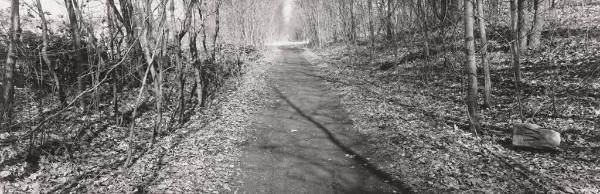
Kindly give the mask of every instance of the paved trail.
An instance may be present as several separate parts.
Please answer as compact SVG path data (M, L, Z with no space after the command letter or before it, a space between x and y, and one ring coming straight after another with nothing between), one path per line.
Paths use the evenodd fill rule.
M269 77L273 91L273 103L254 116L252 125L257 131L256 138L247 145L242 160L242 185L234 192L239 193L274 193L278 194L291 193L383 193L406 192L406 188L402 184L395 181L384 173L378 171L362 157L355 154L351 149L360 146L361 141L356 132L352 130L352 123L340 103L339 98L326 82L315 74L316 68L304 58L302 49L280 47L280 55L270 68Z

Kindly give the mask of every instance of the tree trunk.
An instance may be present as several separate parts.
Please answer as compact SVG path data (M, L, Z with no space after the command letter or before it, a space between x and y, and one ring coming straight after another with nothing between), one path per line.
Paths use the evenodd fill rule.
M540 45L541 34L544 23L544 19L542 11L542 4L543 0L534 0L534 10L535 8L534 16L531 33L529 36L530 36L529 41L529 47L532 49L538 49Z
M183 74L183 65L180 60L181 44L179 36L179 32L173 31L173 38L175 49L173 57L175 62L177 74L179 90L179 117L179 123L182 123L185 107L185 98L184 94L185 80ZM170 9L171 14L172 30L176 29L175 20L176 22L175 15L175 0L171 0ZM187 11L185 20L188 20L189 16L189 11ZM183 24L188 26L191 24ZM189 4L188 8L192 6Z
M196 91L191 91L196 93L197 97L197 103L198 105L202 104L202 89L201 70L201 66L202 66L200 61L198 58L197 39L197 35L198 33L194 31L194 32L190 34L189 39L190 39L189 43L190 53L193 63L192 63L194 70L194 77L195 83L193 88Z
M177 75L179 90L179 108L175 111L179 111L179 123L182 124L184 115L185 107L185 96L184 92L185 88L185 80L184 73L183 64L181 60L181 38L183 38L182 32L173 31L173 39L175 46L175 53L173 56L176 67ZM173 30L177 29L176 28L175 21L176 21L175 16L175 0L172 0L170 6L172 26ZM186 23L191 20L190 14L191 14L190 10L193 6L193 0L192 3L188 5L186 13L186 17L184 23L185 29L189 28L192 23Z
M129 128L127 159L124 165L128 166L132 163L134 144L135 133L134 133L137 108L139 105L146 83L149 72L156 71L151 75L154 79L155 89L157 101L157 107L162 107L162 94L161 81L162 79L160 74L162 70L159 66L159 71L158 73L154 67L155 62L161 67L161 62L157 62L155 61L157 56L159 51L164 49L161 44L165 41L165 29L160 29L158 35L152 33L154 29L152 25L154 21L152 17L152 13L151 2L145 1L136 1L136 10L139 10L139 14L137 20L137 22L146 24L141 26L146 26L140 30L142 31L139 38L140 47L144 55L145 63L147 67L143 76L141 87L138 94L131 119L132 120L130 130ZM160 126L162 115L161 110L157 110L159 111L153 134L153 143L158 131L156 126ZM162 27L166 16L164 11L162 17L159 27ZM155 37L159 37L157 41ZM141 58L143 56L135 56Z
M515 90L516 97L518 104L519 113L522 121L523 119L522 108L520 98L520 85L521 81L520 60L520 38L519 21L518 6L518 2L523 0L511 0L511 21L512 39L512 43L511 47L512 51L513 59L512 58L513 67Z
M67 11L69 16L70 30L71 35L72 39L76 52L75 72L77 76L77 92L82 93L85 89L83 77L84 73L83 68L87 65L86 62L85 55L87 54L81 45L80 29L79 26L78 19L76 15L74 6L77 6L77 0L64 0ZM86 98L84 94L79 100L80 108L85 111L86 109Z
M482 47L481 52L482 64L484 72L484 106L489 108L491 104L491 84L490 69L488 57L487 58L488 52L488 46L486 30L486 25L487 23L485 17L484 18L483 0L477 0L477 7L479 27L480 34Z
M389 40L393 40L393 29L394 27L392 21L392 16L394 11L393 8L393 4L394 0L388 0L387 3L387 8L385 24L386 24L386 31L387 39Z
M197 62L195 65L195 72L194 70L196 83L197 84L196 91L198 105L201 106L204 104L203 98L204 94L203 94L205 83L203 83L202 76L202 71L203 65L201 62Z
M155 75L154 79L156 95L156 108L157 112L154 129L153 131L151 145L155 144L157 138L161 132L161 128L163 116L163 110L162 112L163 104L163 67L168 63L167 56L167 43L169 30L175 32L174 29L170 29L162 24L166 23L167 15L167 5L165 2L161 7L161 12L160 23L157 27L159 31L162 31L162 36L155 44L157 49L160 49L159 60L156 61L157 67L157 72ZM146 9L148 15L154 14L150 11L151 5L150 7L151 3L148 3ZM152 66L152 63L147 64Z
M211 63L212 61L214 65L215 63L216 57L216 53L218 49L217 42L219 36L220 26L220 13L221 1L217 1L216 3L215 14L215 30L213 40L213 51L211 57Z
M14 85L13 80L16 61L18 59L17 54L17 46L18 40L20 36L20 23L19 4L19 0L11 0L11 10L9 36L9 44L6 62L5 71L4 84L2 98L2 112L0 116L0 128L2 128L2 121L7 121L6 127L11 125L12 118L14 91Z
M427 20L427 16L425 2L423 1L419 1L419 4L416 9L418 9L418 15L421 19L421 26L420 26L423 34L424 54L424 61L425 61L423 73L423 81L428 82L430 75L431 71L430 58L430 38L429 21Z
M199 59L194 63L195 69L195 74L195 78L197 87L196 88L197 98L198 105L202 107L205 103L203 98L205 95L203 91L205 90L204 88L206 83L203 82L202 77L202 68L203 70L205 64L203 63L206 62L200 59ZM198 8L199 16L201 20L202 40L202 46L205 53L208 58L210 55L207 46L207 42L206 24L205 26L206 19L203 14L201 8L201 4L198 4Z
M47 53L49 39L48 41L48 31L47 22L45 18L45 16L41 3L37 0L36 3L36 8L37 6L39 16L41 20L42 32L42 51L41 53L43 61L47 64L49 70L51 75L52 75L55 83L59 99L60 102L63 107L67 105L66 98L60 82L60 80L55 70L55 66L52 63L48 56L48 51Z
M350 37L353 42L355 42L357 37L356 30L355 12L354 7L355 2L354 0L350 0L350 23L351 25L350 34L351 32Z
M122 23L126 31L126 40L128 46L134 46L129 55L134 57L131 58L131 63L132 65L125 68L121 68L121 73L124 78L127 69L132 70L141 78L144 72L138 73L138 68L144 60L144 55L139 41L136 41L137 32L139 30L136 26L134 14L134 8L132 0L119 0L120 10L116 7L113 0L106 0L110 5L116 19ZM138 82L131 81L133 82L128 82L128 86L135 87ZM121 79L120 82L126 81L125 79ZM122 82L121 85L125 85Z
M111 6L112 1L108 0L107 0L105 5L106 7L107 22L108 26L109 34L109 63L108 61L109 65L113 59L114 61L114 51L119 49L115 49L114 36L115 38L114 28L115 28L113 15L114 15L113 10L112 10L114 6ZM118 87L119 89L118 73L116 69L112 74L111 77L112 92L113 92L112 96L113 106L113 113L116 119L120 115L118 99Z
M520 43L519 27L518 23L519 19L519 15L517 9L517 1L522 1L520 0L511 0L511 27L513 32L512 35L513 39L512 43L513 57L513 71L515 78L515 82L519 83L521 79L520 66L520 50L519 41Z
M464 0L465 9L464 10L464 18L465 40L465 48L467 52L467 58L465 66L467 74L467 78L469 83L467 97L467 103L468 111L471 123L471 128L476 132L478 128L477 97L477 69L475 61L475 55L474 32L474 25L473 4L472 0Z
M368 5L368 14L369 30L369 34L371 41L370 56L371 60L373 57L375 42L374 26L373 21L373 15L372 11L373 7L373 3L372 0L369 0L367 1Z
M133 143L135 136L135 120L137 116L138 107L141 102L141 101L146 83L147 78L150 70L150 68L148 67L143 77L142 81L142 85L139 90L138 94L133 107L133 110L131 118L132 119L130 127L128 133L127 142L128 140L127 157L125 163L125 167L126 167L132 164L134 148L134 141Z
M517 26L518 32L519 47L521 51L523 51L527 49L527 34L526 21L527 23L525 12L525 0L518 0L518 28Z
M152 140L151 145L155 144L156 140L156 139L160 133L160 128L162 123L163 115L162 107L163 107L163 68L164 64L166 61L166 54L164 53L160 55L163 55L159 58L162 59L157 62L158 67L157 70L158 71L156 76L154 80L156 93L156 108L157 112L155 124L152 137ZM166 44L163 43L164 47L162 48L163 52L166 52Z

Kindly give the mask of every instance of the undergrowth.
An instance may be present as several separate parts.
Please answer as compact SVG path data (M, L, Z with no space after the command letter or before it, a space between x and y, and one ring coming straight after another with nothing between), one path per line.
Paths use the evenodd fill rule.
M523 59L523 107L525 120L562 133L563 141L558 149L549 151L525 150L513 147L510 142L513 123L519 122L518 105L516 100L509 53L503 49L493 49L494 43L499 48L507 47L504 40L492 38L492 51L490 55L492 70L492 107L481 110L482 129L476 133L470 130L464 101L466 82L463 78L463 66L462 37L450 35L446 40L446 45L453 45L456 49L434 46L432 56L426 59L417 43L399 42L400 47L387 47L388 44L378 43L375 54L370 56L369 44L348 45L344 43L337 43L317 51L321 57L308 57L322 69L323 78L334 83L343 97L343 103L350 113L356 128L370 138L371 149L377 150L375 155L381 168L403 179L418 192L424 192L547 193L565 192L572 193L600 193L600 124L596 121L600 120L600 70L597 65L600 60L600 37L594 33L576 33L598 20L599 5L585 8L566 8L556 11L592 16L574 26L570 20L560 21L560 29L547 30L544 34L544 46L539 50L527 52ZM421 40L418 35L403 38L410 40ZM490 34L502 34L493 30ZM482 75L478 83L483 83Z

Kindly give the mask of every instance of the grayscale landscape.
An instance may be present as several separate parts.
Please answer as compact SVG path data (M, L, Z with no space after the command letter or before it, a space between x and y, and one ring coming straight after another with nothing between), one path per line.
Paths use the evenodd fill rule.
M591 0L221 0L0 0L0 193L232 193L237 194L350 193L600 193L600 2Z

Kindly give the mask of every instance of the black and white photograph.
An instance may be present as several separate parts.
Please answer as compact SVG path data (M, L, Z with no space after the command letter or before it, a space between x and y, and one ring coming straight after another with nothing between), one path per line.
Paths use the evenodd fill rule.
M117 193L308 194L501 193L600 194L600 0L0 0L0 194L25 193Z

